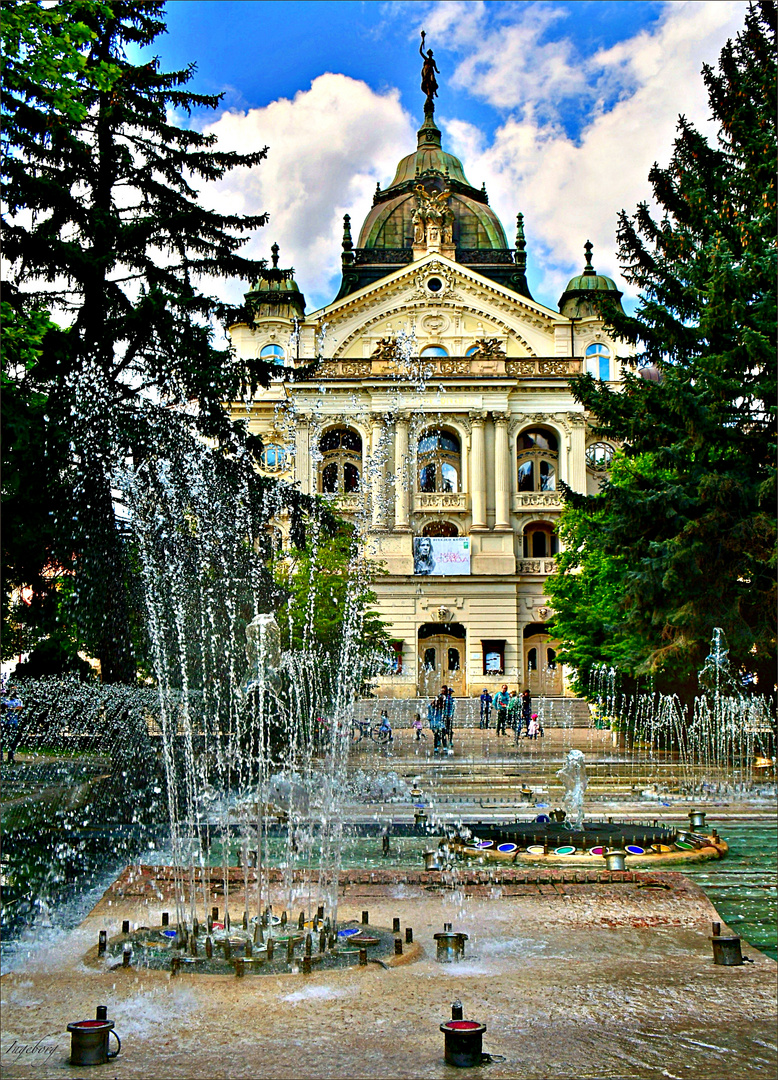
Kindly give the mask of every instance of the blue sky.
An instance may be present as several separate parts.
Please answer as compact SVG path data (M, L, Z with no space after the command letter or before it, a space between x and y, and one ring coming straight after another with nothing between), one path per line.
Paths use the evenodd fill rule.
M512 238L516 211L525 213L531 289L537 300L554 307L567 279L582 268L582 245L588 237L595 243L595 266L620 281L615 238L616 212L651 196L646 177L653 161L668 161L677 115L683 112L713 138L700 70L704 61L715 65L721 46L741 28L747 5L739 0L519 2L303 0L172 0L166 7L168 32L152 47L167 70L197 63L192 89L224 95L220 110L191 121L215 132L224 148L247 150L269 145L268 160L250 175L237 171L202 195L217 206L245 212L269 211L270 223L250 242L250 253L265 257L273 240L282 244L282 265L293 265L311 308L328 302L337 288L342 215L348 212L357 228L369 209L376 182L386 185L400 156L412 151L424 104L419 87L419 30L424 27L441 72L436 115L447 149L461 157L471 184L486 182L492 204ZM236 299L246 286L234 282L226 291Z

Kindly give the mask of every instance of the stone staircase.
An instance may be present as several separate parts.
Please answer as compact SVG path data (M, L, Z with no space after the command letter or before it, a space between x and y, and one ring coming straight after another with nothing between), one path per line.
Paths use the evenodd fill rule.
M568 697L534 697L532 704L533 712L537 712L542 719L544 728L575 727L591 727L592 721L588 703L583 699ZM377 720L382 710L386 709L393 726L397 728L408 727L417 711L426 725L428 698L371 698L364 699L358 704L357 715L360 719L366 717ZM479 728L480 706L478 697L457 697L456 701L455 726L462 728ZM492 708L490 724L496 726L496 714Z

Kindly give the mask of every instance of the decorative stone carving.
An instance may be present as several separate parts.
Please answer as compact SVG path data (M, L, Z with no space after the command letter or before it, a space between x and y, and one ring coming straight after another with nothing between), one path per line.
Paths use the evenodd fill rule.
M497 338L478 338L474 344L475 352L470 354L472 358L485 359L503 358L506 354L501 341Z
M428 247L451 246L453 242L453 229L454 215L447 202L451 193L448 188L438 192L427 192L421 184L417 184L415 189L416 205L412 214L414 229L414 246L422 246L426 243Z
M376 346L371 355L372 359L385 360L395 360L397 353L397 342L395 336L391 336L387 338L381 338L377 341Z

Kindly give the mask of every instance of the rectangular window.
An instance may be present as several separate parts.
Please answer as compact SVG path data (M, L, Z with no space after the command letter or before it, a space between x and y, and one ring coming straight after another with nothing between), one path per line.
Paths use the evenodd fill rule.
M498 640L482 640L483 662L483 674L494 676L504 674L505 666L504 658L505 652L505 639Z

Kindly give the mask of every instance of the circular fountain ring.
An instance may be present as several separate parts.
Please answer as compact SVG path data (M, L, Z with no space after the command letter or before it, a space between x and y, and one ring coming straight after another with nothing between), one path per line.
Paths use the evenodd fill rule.
M568 845L564 845L554 849L554 853L558 855L567 856L576 854L576 847Z
M504 843L497 846L497 850L503 853L512 853L518 850L518 845L514 843Z

